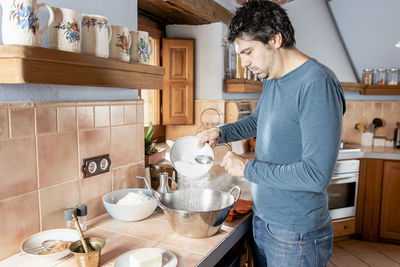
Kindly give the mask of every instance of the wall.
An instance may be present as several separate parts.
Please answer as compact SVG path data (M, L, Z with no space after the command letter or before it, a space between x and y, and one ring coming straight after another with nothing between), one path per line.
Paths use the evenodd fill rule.
M330 0L329 4L337 25L357 73L358 78L361 79L362 69L367 68L391 68L395 67L400 68L400 48L396 48L394 44L400 41L399 22L398 18L400 7L400 1L396 0L386 0L382 1L370 0Z
M63 208L71 207L79 203L86 203L88 207L88 218L92 218L105 212L102 202L102 196L113 190L130 187L143 187L141 183L137 184L136 175L144 175L143 101L134 101L114 102L38 103L0 104L0 210L3 215L0 221L0 259L17 252L20 244L25 238L42 230L65 227ZM80 169L83 159L109 153L112 162L110 172L84 179Z
M291 21L295 31L296 47L308 55L315 58L322 63L334 71L338 78L342 82L357 82L356 78L339 33L331 15L326 0L296 0L283 5L287 12Z
M34 102L57 101L75 101L98 100L130 100L138 98L137 90L116 88L102 88L75 86L39 85L38 84L16 85L12 85L0 84L0 102ZM51 6L71 8L77 10L81 13L86 13L97 14L106 16L111 24L121 25L125 25L131 30L137 30L137 0L126 0L114 1L84 0L86 1L74 0L65 1L59 0L45 0L38 3L45 2ZM47 10L40 8L39 17L42 26L47 20ZM47 48L47 32L43 39L42 46ZM2 44L2 37L0 41Z
M223 87L224 71L226 67L226 53L223 44L223 40L226 30L226 25L223 23L211 23L213 24L201 25L167 25L166 30L166 34L167 38L186 38L195 39L195 99L200 100L240 99L259 99L259 94L226 93L223 92Z
M396 126L396 122L400 122L400 101L346 101L347 109L343 119L342 140L349 143L360 144L361 142L361 136L360 131L354 128L355 124L360 122L361 117L362 118L367 127L371 123L374 118L381 118L383 121L383 127L377 128L374 136L384 137L389 140L393 140L394 136L394 129Z

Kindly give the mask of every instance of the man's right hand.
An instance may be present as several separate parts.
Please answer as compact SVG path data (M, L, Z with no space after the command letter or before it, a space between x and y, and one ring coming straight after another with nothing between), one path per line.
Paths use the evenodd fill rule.
M221 132L219 128L212 128L212 129L204 131L198 134L197 137L199 137L199 141L198 146L199 150L201 148L207 143L213 148L218 144L221 137Z

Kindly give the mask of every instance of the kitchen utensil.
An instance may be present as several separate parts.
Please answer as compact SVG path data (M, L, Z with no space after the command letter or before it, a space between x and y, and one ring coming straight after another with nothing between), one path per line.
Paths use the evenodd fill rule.
M93 249L90 245L87 244L81 229L76 215L74 214L72 214L73 222L75 223L75 227L78 232L81 242L82 246L83 246L85 254L93 251Z
M43 34L47 29L50 26L54 23L54 13L51 7L44 3L37 4L37 0L2 0L0 1L2 8L2 34L3 44L15 44L35 46L40 46ZM38 11L40 7L46 7L49 13L49 18L47 23L44 27L40 28L39 27Z
M203 110L200 116L200 122L201 124L196 131L196 135L197 134L206 130L208 130L217 126L221 124L221 115L216 109L212 108L207 108ZM218 117L218 118L217 122L211 122L210 119L211 115L210 115L209 115L209 111L213 111ZM210 116L206 117L208 115Z
M198 155L205 155L214 158L214 154L212 148L207 143L200 149L198 149L199 138L195 136L186 136L176 140L171 147L170 152L170 158L172 165L177 172L177 177L176 181L179 181L180 176L187 177L195 180L203 178L208 173L212 166L212 163L208 166L203 164L196 163L194 159ZM179 161L182 162L191 162L193 165L191 169L189 174L187 170L182 169L182 164L178 164L178 166L175 164Z
M130 58L130 62L133 63L150 64L150 57L153 53L153 40L150 36L149 38L149 33L145 31L130 31L129 33L131 37Z
M53 229L40 232L33 235L24 240L21 244L20 249L22 253L21 255L27 255L31 257L43 260L47 260L52 261L58 260L66 256L72 252L68 249L60 252L49 254L41 255L39 254L40 250L31 251L35 248L42 246L42 243L47 240L55 240L70 241L74 241L79 240L79 236L76 230L72 229L62 229Z
M129 50L131 46L131 37L128 28L123 26L111 25L112 31L112 36L111 41L109 47L109 54L110 58L112 58L123 61L128 62L129 62L130 59Z
M154 212L157 207L157 201L153 198L151 190L146 189L142 188L128 188L110 192L102 197L103 203L106 210L114 219L127 222L143 220L149 216ZM133 205L117 205L116 203L121 199L126 196L129 192L133 192L137 193L141 192L147 196L152 198L152 201L147 202Z
M79 240L71 244L70 249L70 251L74 254L76 261L78 267L98 267L100 264L101 250L104 246L105 245L105 241L103 239L95 237L84 238L84 242L88 244L89 247L93 248L93 252L85 253L82 244L81 240Z
M47 240L43 241L41 246L34 248L31 249L26 251L27 252L21 252L21 254L25 254L30 253L37 251L40 251L44 249L47 250L51 250L52 247L61 242L63 242L60 240Z
M106 17L100 15L82 14L82 25L81 29L82 39L81 48L83 53L105 58L109 58L109 43L111 40L112 34L112 30L110 26Z
M54 23L49 29L49 48L62 50L66 51L80 53L81 37L81 23L80 16L78 11L72 9L64 8L52 7L54 14L55 18Z
M129 251L119 256L116 260L114 264L114 267L124 267L129 266L129 261L130 255L143 250L146 249L153 249L161 253L162 259L162 266L165 267L173 267L177 266L178 261L176 256L171 252L167 250L166 249L153 247L154 248L142 248Z
M374 130L375 129L382 126L383 125L383 121L379 118L374 118L372 122L374 126Z
M228 193L209 189L198 189L198 188L178 190L162 195L156 191L152 190L153 194L159 205L163 210L171 227L180 235L191 238L203 238L211 236L218 232L226 218L230 210L239 199L241 191L238 186L233 186ZM231 193L236 189L237 193L236 199ZM150 190L150 186L146 179L146 185Z
M394 131L394 147L396 148L400 148L400 122L397 122L396 125L396 127Z
M169 164L164 163L160 164L155 164L149 163L150 178L151 186L153 189L157 190L160 186L160 173L167 173L169 178L168 179L168 186L171 187L174 178L172 177L176 177L176 172L173 167Z
M199 155L195 157L195 161L200 164L221 164L221 162L215 161L214 160L212 157L205 155Z

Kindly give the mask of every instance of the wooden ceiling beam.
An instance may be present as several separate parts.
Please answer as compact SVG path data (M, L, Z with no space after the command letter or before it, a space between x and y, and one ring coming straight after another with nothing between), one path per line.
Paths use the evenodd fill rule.
M293 0L270 0L270 1L280 5L284 4L288 2L295 1ZM242 5L250 0L236 0L237 3L241 5Z
M232 18L233 14L213 0L165 0L163 1L169 4L174 5L203 19L210 22L210 23L215 22L219 22L221 21L228 25L231 18Z
M217 3L213 0L138 0L138 8L140 13L151 18L156 18L160 21L167 24L193 24L191 25L206 24L221 21L228 24L233 14Z

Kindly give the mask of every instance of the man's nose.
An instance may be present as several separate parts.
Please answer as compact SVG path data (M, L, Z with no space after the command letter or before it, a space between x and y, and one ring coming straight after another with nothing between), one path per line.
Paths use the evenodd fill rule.
M249 57L242 57L241 60L241 64L243 68L249 67L251 65L251 61L247 58Z

